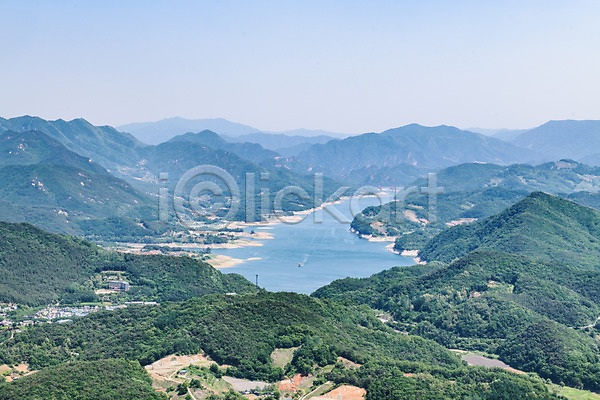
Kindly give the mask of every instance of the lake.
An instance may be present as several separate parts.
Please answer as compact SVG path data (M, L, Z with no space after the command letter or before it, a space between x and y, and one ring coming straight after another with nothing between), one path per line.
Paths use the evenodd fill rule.
M412 257L404 257L387 251L386 246L391 242L370 242L349 231L349 223L341 223L324 210L321 224L315 224L311 213L303 221L294 225L284 223L250 228L256 232L263 231L273 234L273 239L260 240L264 246L229 249L213 249L213 253L226 255L238 259L261 258L247 261L229 268L219 269L224 273L239 273L254 283L259 274L259 286L270 291L290 291L308 294L334 280L347 277L366 277L391 267L413 265L414 261ZM333 206L351 221L350 201L346 200ZM361 208L379 204L379 199L367 196L360 201Z

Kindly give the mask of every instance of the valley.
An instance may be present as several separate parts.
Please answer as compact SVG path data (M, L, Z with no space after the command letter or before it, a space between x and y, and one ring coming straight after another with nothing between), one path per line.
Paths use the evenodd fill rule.
M27 117L0 121L11 130L0 134L0 151L9 156L0 163L0 216L0 283L0 365L7 382L0 386L0 398L33 398L40 394L109 391L120 397L186 399L378 399L413 398L418 393L440 397L493 399L509 391L519 398L576 398L600 391L600 335L596 321L600 314L598 241L600 168L564 159L534 165L452 161L454 165L424 157L408 168L401 159L383 158L380 164L350 166L337 172L313 161L331 157L306 155L333 146L341 152L374 136L307 143L303 150L285 157L256 143L227 140L212 131L180 134L158 145L145 145L109 127L95 127L82 121L47 121ZM412 125L380 134L389 147L418 134L438 141L442 149L454 134L476 146L494 162L504 153L486 153L495 141L446 127L426 129ZM135 152L108 151L96 146L101 164L76 153L85 135L121 143L135 143ZM218 167L207 181L193 174L187 194L178 193L181 180L202 163ZM132 378L138 383L126 394L109 383ZM68 377L69 387L54 388L57 376ZM305 174L309 170L332 173L332 177ZM245 135L269 144L264 134ZM218 189L221 177L234 186Z

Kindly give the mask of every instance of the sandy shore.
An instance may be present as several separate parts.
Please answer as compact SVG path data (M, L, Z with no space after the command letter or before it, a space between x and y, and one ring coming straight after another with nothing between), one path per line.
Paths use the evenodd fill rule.
M399 252L394 249L394 247L395 243L391 243L387 245L386 246L386 250L392 253L396 254L400 254Z
M212 254L209 259L205 261L212 266L217 269L229 268L248 261L259 260L262 258L258 257L254 257L246 259L239 259L224 255Z

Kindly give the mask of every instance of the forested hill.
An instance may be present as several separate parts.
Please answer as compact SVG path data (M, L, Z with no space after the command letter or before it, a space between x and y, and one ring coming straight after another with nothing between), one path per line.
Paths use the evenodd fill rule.
M263 148L260 144L244 142L245 143L231 143L226 141L216 133L209 130L205 130L198 133L188 133L174 137L168 142L186 142L206 145L214 149L219 149L231 152L241 157L258 164L259 163L267 159L280 156L279 154L274 151Z
M519 256L479 250L450 264L432 263L410 267L399 267L362 279L348 278L336 281L316 291L313 296L365 304L389 312L394 320L392 326L408 333L432 339L449 348L484 351L495 354L512 367L534 372L557 383L563 382L569 386L584 387L596 391L600 390L600 348L595 337L599 331L593 325L600 312L600 272L584 270L555 263L546 263Z
M111 217L130 218L136 220L156 219L156 203L148 196L137 191L128 183L112 175L100 165L87 158L73 152L59 142L40 131L13 132L9 131L0 135L0 220L11 222L31 222L44 229L56 232L80 235L84 233L83 225L90 226L97 220Z
M515 398L556 399L539 378L516 375L509 372L478 367L466 367L459 358L432 341L418 337L402 335L383 325L368 308L348 306L291 293L260 293L238 296L210 295L180 303L171 303L153 307L135 307L90 315L67 324L44 325L27 330L0 345L0 362L14 363L18 360L27 361L32 367L45 369L57 363L97 360L120 357L146 364L170 354L195 354L203 351L223 366L223 373L236 377L277 381L288 375L321 371L326 379L338 384L349 383L365 388L368 400L420 398L497 399L505 393L511 393ZM277 348L294 348L293 358L284 368L273 365L270 355ZM355 363L364 365L360 368L346 368L343 363L337 361L340 356Z
M102 288L101 277L104 271L118 271L131 283L131 288L127 295L136 300L179 301L209 293L244 292L253 286L241 276L234 274L222 274L209 265L189 257L139 256L107 251L89 242L74 237L49 233L28 224L15 224L0 222L0 302L13 302L32 305L46 304L57 301L68 302L92 301L97 300L94 290Z
M109 174L104 168L90 159L82 156L69 150L59 142L43 133L38 131L15 132L7 131L0 135L0 165L31 165L36 164L70 166L90 173L99 174Z
M456 226L442 232L429 241L419 253L419 257L426 262L435 260L448 262L465 255L477 249L485 249L524 255L544 260L560 262L574 266L600 269L600 212L584 206L540 192L534 192L514 205L496 215L472 224Z
M521 200L533 191L540 191L568 199L580 204L600 209L600 167L594 167L569 160L562 160L536 165L516 164L505 166L487 163L466 163L446 168L436 172L437 185L444 188L443 193L438 194L436 212L437 224L414 223L416 218L422 221L430 219L428 212L428 198L426 194L408 196L404 202L386 202L380 215L380 207L368 208L356 216L353 222L353 228L361 234L367 234L395 236L419 228L426 228L444 229L448 226L475 219L486 218L500 212ZM408 187L422 188L428 185L427 179L421 178L411 182ZM407 211L417 217L410 221L405 215L395 214L395 208L401 212ZM412 247L407 250L417 249Z
M109 359L90 362L77 362L65 364L46 369L20 379L10 384L0 385L0 399L7 400L43 400L48 399L63 400L117 399L122 400L167 400L164 394L157 393L152 387L152 381L146 371L136 362L127 361L120 359Z
M60 142L70 150L92 159L107 168L113 169L123 165L133 165L139 160L138 151L146 146L129 134L120 132L109 126L95 126L83 119L75 119L71 121L65 121L61 119L53 121L48 121L37 117L23 116L9 119L0 118L0 132L9 131L21 132L33 130L42 132Z

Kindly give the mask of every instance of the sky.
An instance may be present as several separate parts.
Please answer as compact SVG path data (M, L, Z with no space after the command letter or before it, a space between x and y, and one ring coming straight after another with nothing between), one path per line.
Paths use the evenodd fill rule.
M82 117L95 124L116 126L132 122L153 121L175 116L187 118L224 118L264 130L277 131L302 128L351 133L378 131L411 123L488 128L531 128L552 119L600 119L600 1L434 1L163 1L0 1L0 117L35 115L48 119L70 119Z

